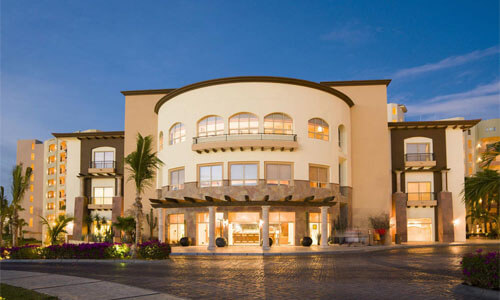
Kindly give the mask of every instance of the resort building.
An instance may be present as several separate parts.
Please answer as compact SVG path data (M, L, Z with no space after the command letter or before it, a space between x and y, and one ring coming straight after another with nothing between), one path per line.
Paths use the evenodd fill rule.
M482 120L475 126L464 132L465 172L466 170L465 176L471 176L481 169L480 162L481 164L481 154L485 152L487 145L500 141L500 118L495 119ZM500 157L497 157L496 161L492 161L489 169L500 170Z
M18 140L17 145L17 155L16 164L23 164L23 175L27 167L29 167L33 170L32 174L30 178L30 182L29 187L20 203L24 210L19 211L19 215L22 225L19 229L26 232L22 235L26 238L33 238L41 241L42 233L42 228L39 217L42 213L43 209L43 190L44 168L44 150L43 143L38 140ZM9 192L6 188L5 193Z
M390 215L392 227L387 240L465 241L465 209L459 196L463 181L463 161L462 132L479 121L404 122L405 107L401 105L387 105L387 90L390 80L331 82L316 83L297 79L274 77L233 77L200 82L176 89L133 91L122 92L125 96L125 156L134 150L137 133L154 136L159 158L165 163L158 172L156 187L145 191L144 199L150 199L152 207L159 209L159 239L175 242L182 237L189 237L194 245L207 245L211 250L216 237L225 237L230 245L268 245L268 236L278 245L297 245L305 235L325 246L335 220L344 221L351 227L367 232L370 228L369 217L385 213ZM132 183L125 183L125 207L132 207L135 191Z

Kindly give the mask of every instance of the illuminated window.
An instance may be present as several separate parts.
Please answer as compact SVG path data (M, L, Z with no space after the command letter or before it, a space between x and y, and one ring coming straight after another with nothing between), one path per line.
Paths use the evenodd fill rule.
M66 197L65 190L60 190L59 193L59 198L65 198Z
M60 174L65 174L66 172L66 166L65 165L61 165L60 168Z
M56 156L54 155L50 156L48 158L48 163L52 163L56 162Z
M34 164L30 164L32 165L30 166L33 172L34 170Z
M50 198L48 199L53 198L55 197L55 192L53 191L48 191L47 194L47 198Z
M292 164L281 164L265 163L266 171L266 178L267 184L274 185L290 185L292 178Z
M65 183L65 176L61 176L59 179L59 184L64 185Z
M114 152L112 151L96 151L94 152L94 156L93 167L96 168L114 168Z
M48 168L48 175L52 175L56 173L56 168L54 167L50 167L52 168Z
M33 218L29 218L29 227L33 227Z
M472 148L472 141L470 140L468 140L468 148Z
M233 116L229 119L229 134L257 134L259 131L259 125L257 116L253 114L249 113L240 113Z
M328 183L328 167L324 166L316 166L310 165L309 168L309 176L310 186L313 187L319 188L323 188L327 187Z
M33 153L31 153L31 160L34 160L35 158L35 154Z
M32 183L30 186L30 191L33 192L34 190L34 186Z
M66 157L67 158L66 152L61 152L60 155L60 162L62 162L66 161Z
M468 174L471 175L472 175L473 171L472 167L469 167L468 171L469 170Z
M471 153L469 153L468 156L468 161L471 162L473 161L473 158Z
M264 133L271 134L293 134L293 122L291 117L283 113L274 113L268 115L264 117Z
M224 122L222 118L218 116L209 116L204 118L198 122L198 136L201 137L220 135L224 134Z
M93 190L93 204L108 205L113 203L114 189L113 187L94 187Z
M308 121L308 137L311 138L323 140L328 141L329 139L329 127L327 123L323 120L319 118L313 118Z
M62 200L64 201L59 201L59 210L65 210L66 208L66 201Z
M179 143L185 141L185 136L186 134L184 126L182 123L175 123L171 128L169 132L169 144L171 145Z
M30 195L29 200L31 202L35 201L34 200L34 199L33 195Z
M34 150L35 150L35 144L36 143L32 142L31 149Z
M170 173L170 189L172 190L176 190L183 189L184 187L185 173L183 168L181 169L171 170Z
M52 214L48 215L47 216L47 220L50 222L54 222L55 218L56 217Z
M258 164L254 163L242 164L238 163L236 164L230 164L230 175L231 185L236 186L253 186L257 185L258 179Z
M55 184L55 180L53 179L49 179L47 182L48 186L54 186Z
M159 138L159 149L160 151L163 150L164 137L163 136L163 131L160 131Z
M62 141L60 144L60 150L66 150L67 149L67 145L65 141Z
M34 180L34 175L33 173L30 177L30 181L33 182Z
M431 191L431 182L407 182L407 187L408 201L416 201L433 200L432 194Z
M49 202L48 204L47 202L47 206L46 209L49 210L53 210L54 208L54 203L53 202Z
M184 214L172 214L168 216L168 237L170 242L173 243L177 243L181 238L185 236L184 219Z
M213 165L199 166L199 183L200 187L207 187L222 186L222 164L217 164L219 165Z
M32 214L33 214L33 210L34 210L33 206L30 206L29 209L29 213Z
M392 114L395 115L397 114L397 110L396 107L393 107L392 110Z
M56 151L56 144L53 144L49 145L49 152L53 152Z

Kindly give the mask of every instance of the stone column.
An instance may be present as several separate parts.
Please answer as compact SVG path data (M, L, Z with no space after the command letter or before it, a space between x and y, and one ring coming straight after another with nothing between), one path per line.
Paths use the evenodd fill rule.
M322 206L321 209L321 237L320 248L328 248L328 206Z
M407 195L400 192L392 194L392 198L396 217L396 233L398 236L398 240L395 241L403 243L407 241Z
M81 176L83 177L80 177L80 186L79 197L84 197L85 195L85 177Z
M437 217L438 237L438 241L443 242L453 242L454 240L453 212L452 192L439 192L437 195Z
M266 205L267 206L262 206L262 217L263 221L262 234L262 240L263 238L262 246L263 250L268 250L270 249L269 242L269 212L270 206Z
M393 171L396 173L396 192L399 193L401 192L401 175L402 171L398 170Z
M158 208L158 238L161 243L165 242L165 230L164 213L164 209L162 208Z
M123 195L122 192L122 176L116 176L115 179L116 183L116 187L115 196L117 197L121 197Z
M442 186L441 192L448 192L447 185L447 174L448 170L444 169L446 170L441 170L442 180L442 182L441 186Z
M214 250L215 248L215 231L216 213L215 208L214 206L210 206L209 209L209 239L208 250Z

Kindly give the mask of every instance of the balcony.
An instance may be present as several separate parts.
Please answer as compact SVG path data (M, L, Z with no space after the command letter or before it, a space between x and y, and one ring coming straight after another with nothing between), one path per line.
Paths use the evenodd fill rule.
M105 210L112 210L113 202L113 197L91 197L88 205L88 209Z
M406 193L407 195L407 206L416 206L414 207L423 206L437 206L436 195L436 193L432 192L415 192L413 193Z
M259 133L257 134L236 134L231 135L227 134L203 137L194 137L193 140L192 150L198 153L205 153L221 151L224 152L228 150L233 151L238 150L242 151L247 150L253 151L257 150L286 151L293 151L298 148L297 135L295 134L273 134Z
M106 174L114 174L116 170L115 169L115 161L91 161L89 166L88 173L93 174L103 173Z
M426 169L431 168L436 166L436 162L433 153L409 153L405 154L405 168L420 169Z

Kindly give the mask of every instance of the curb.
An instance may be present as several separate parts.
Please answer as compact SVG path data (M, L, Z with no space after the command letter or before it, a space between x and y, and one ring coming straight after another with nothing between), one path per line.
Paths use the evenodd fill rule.
M325 255L354 254L375 252L392 250L420 248L437 247L464 246L477 246L500 245L500 241L496 242L480 243L460 243L438 244L406 245L400 245L380 246L376 248L369 246L363 247L359 249L351 248L352 250L319 251L315 252L287 252L283 253L275 252L251 253L236 253L214 252L201 252L171 253L170 257L192 257L197 256L202 257L225 256L250 256L254 257L275 256L308 256ZM153 263L155 264L168 262L170 260L151 260L129 259L13 259L11 260L0 260L0 264L17 263L93 263L112 263L149 264Z
M465 284L460 284L453 289L454 293L459 295L477 298L486 299L490 299L495 300L500 299L500 291L496 290L493 290L485 289Z

